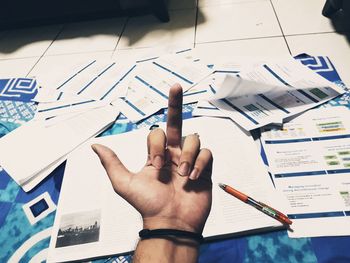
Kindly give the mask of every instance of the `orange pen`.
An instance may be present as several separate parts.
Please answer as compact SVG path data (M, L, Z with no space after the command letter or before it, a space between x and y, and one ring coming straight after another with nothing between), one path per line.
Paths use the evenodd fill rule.
M225 184L219 183L219 187L221 188L226 192L230 194L240 200L254 207L258 210L263 212L264 213L277 220L286 225L291 225L292 221L284 214L277 210L261 202L257 201L241 192Z

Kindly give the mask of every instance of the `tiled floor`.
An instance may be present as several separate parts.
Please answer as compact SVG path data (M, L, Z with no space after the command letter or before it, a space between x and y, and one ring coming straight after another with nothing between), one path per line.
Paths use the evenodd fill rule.
M112 58L123 63L145 55L162 53L175 47L194 47L200 56L209 62L226 61L235 60L242 56L265 57L279 57L307 53L313 55L326 55L331 58L345 83L350 87L350 27L334 23L320 14L325 0L171 0L169 6L171 19L169 23L161 23L152 16L109 19L61 25L56 25L0 32L0 78L5 78L11 76L39 76L45 84L49 85L52 80L45 76L49 72L55 72L63 70L69 65L91 58Z

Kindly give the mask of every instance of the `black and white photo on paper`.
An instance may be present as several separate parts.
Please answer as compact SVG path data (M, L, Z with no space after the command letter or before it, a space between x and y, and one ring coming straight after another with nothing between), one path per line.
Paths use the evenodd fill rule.
M99 241L100 230L101 212L100 210L94 210L90 211L87 211L76 213L67 214L62 216L61 219L56 242L56 247L63 247L84 244Z

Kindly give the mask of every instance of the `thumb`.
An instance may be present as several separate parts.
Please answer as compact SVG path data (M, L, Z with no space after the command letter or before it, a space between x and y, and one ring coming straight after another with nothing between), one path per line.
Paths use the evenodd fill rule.
M103 145L98 144L94 144L90 147L92 147L93 151L97 154L102 164L108 175L114 189L118 194L123 195L123 193L127 192L127 188L129 184L131 177L131 173L122 163L114 152L109 148Z

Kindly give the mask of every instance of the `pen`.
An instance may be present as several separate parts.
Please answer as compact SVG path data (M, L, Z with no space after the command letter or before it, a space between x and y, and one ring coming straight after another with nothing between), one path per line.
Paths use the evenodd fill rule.
M226 192L237 198L242 201L252 206L275 219L286 225L291 225L292 221L285 215L277 210L261 202L257 201L252 198L233 188L225 184L219 183L219 187L223 189Z

